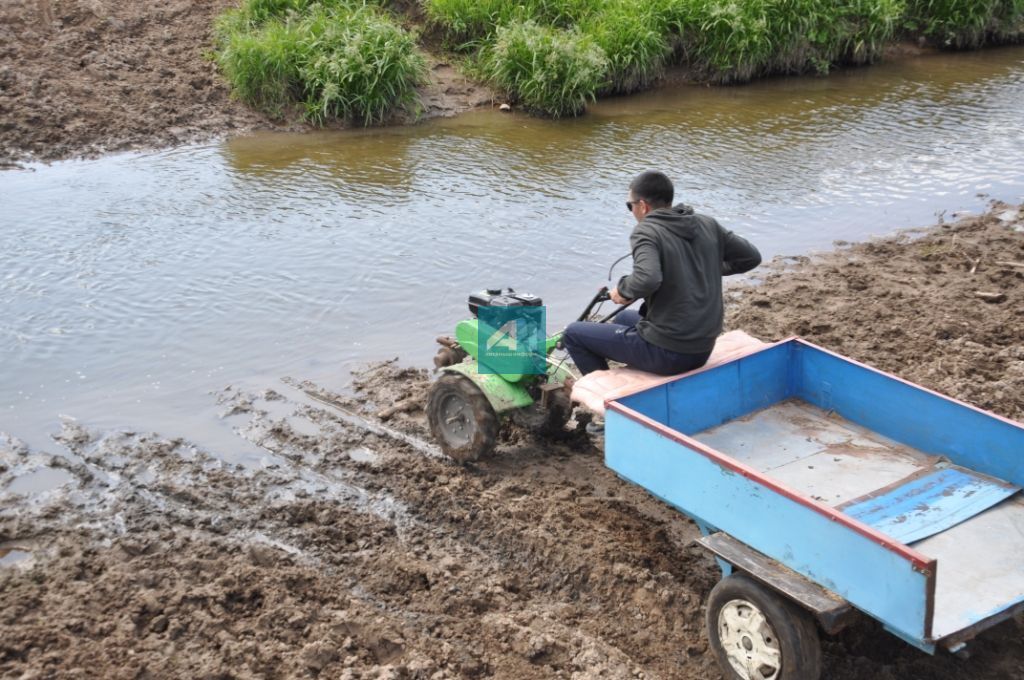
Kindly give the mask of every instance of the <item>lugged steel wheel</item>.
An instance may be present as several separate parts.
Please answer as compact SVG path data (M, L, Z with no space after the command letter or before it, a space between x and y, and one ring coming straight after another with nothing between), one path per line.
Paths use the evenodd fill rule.
M431 432L445 453L460 463L471 462L489 454L494 448L498 431L498 419L490 403L478 387L468 378L460 374L448 372L444 374L432 385L428 399L427 412Z

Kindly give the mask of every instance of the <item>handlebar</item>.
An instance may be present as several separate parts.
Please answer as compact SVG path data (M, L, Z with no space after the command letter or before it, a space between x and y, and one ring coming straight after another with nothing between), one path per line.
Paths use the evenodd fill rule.
M599 303L610 300L609 290L606 286L602 286L595 295L578 318L577 321L583 321L588 318L593 308Z

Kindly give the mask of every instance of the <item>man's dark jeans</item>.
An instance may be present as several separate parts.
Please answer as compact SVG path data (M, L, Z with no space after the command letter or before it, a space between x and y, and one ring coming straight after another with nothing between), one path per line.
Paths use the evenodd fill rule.
M639 313L633 310L623 310L611 323L575 322L569 325L563 335L563 342L575 364L582 374L608 369L607 359L623 363L633 368L662 375L673 375L696 369L705 364L711 352L692 354L677 353L654 345L640 337L635 327L640 318Z

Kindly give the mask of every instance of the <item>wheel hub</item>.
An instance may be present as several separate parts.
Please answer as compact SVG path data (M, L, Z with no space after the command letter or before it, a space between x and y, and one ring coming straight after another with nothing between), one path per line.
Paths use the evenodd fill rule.
M440 424L444 437L456 447L465 445L471 441L475 425L471 405L457 395L450 394L445 396L441 404L441 415Z
M779 677L782 669L782 656L776 634L761 610L754 604L746 600L736 599L728 602L720 609L718 617L718 628L719 638L731 666L739 676L745 680L774 680Z

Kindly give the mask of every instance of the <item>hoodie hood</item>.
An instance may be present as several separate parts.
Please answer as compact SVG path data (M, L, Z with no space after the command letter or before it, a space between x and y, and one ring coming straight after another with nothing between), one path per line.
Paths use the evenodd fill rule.
M640 224L649 223L659 228L667 230L678 237L690 240L696 237L700 228L700 221L694 218L695 214L693 207L680 202L671 208L661 208L654 210L647 215Z

